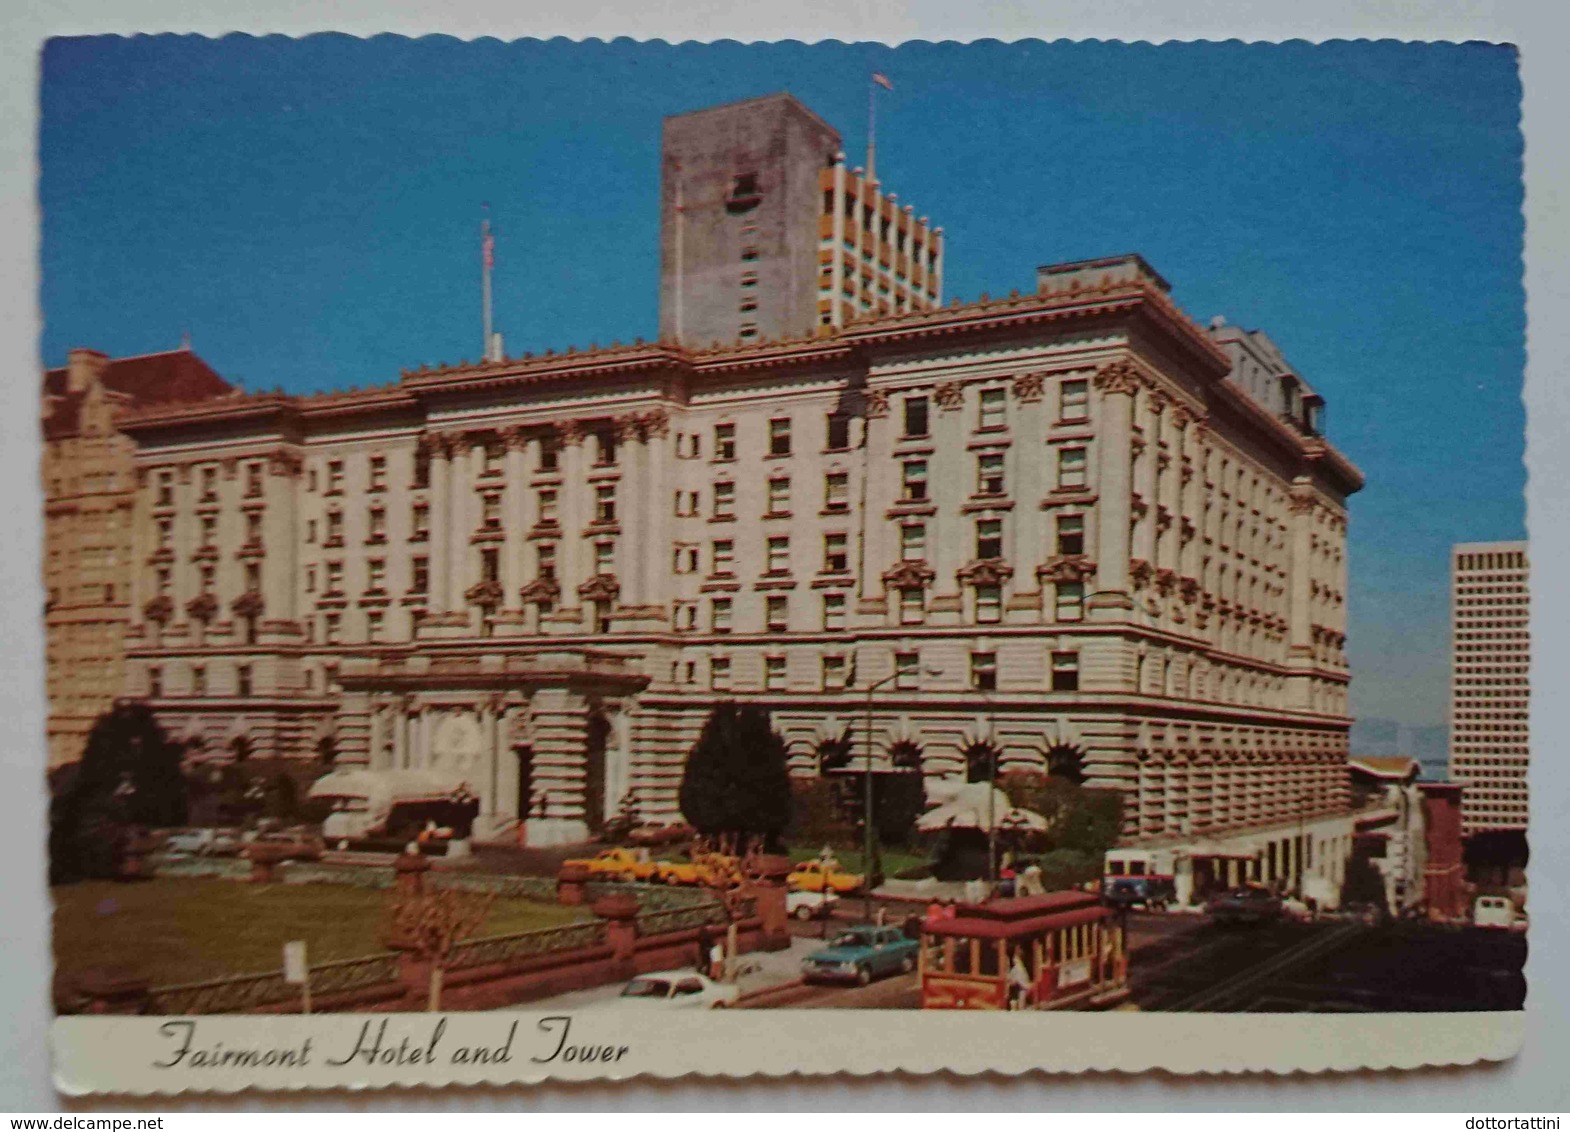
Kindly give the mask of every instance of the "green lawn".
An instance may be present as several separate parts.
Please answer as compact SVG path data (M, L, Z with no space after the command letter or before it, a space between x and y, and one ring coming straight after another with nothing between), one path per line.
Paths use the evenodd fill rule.
M926 863L928 858L924 854L882 846L878 851L885 877L891 878L898 872L910 867ZM832 846L833 852L842 867L853 873L862 873L863 850L859 846L855 848ZM816 847L803 846L791 848L788 853L792 861L797 862L818 858L822 848L821 844Z
M388 893L337 885L262 885L217 879L168 878L136 883L85 882L54 888L54 954L60 975L98 966L133 970L159 986L279 969L283 942L305 939L312 964L378 953ZM586 910L518 899L497 899L480 934L495 935L556 926L590 917Z

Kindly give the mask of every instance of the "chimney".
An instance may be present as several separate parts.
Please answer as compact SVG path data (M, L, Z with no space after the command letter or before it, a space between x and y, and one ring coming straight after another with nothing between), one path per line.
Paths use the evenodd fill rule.
M108 356L98 351L87 348L75 348L68 352L68 391L72 393L81 393L101 377L109 362Z

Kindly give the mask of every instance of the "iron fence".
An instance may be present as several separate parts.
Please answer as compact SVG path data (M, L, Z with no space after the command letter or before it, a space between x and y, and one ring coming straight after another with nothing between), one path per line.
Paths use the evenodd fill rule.
M606 937L604 921L597 920L520 933L480 938L457 944L446 967L451 970L506 963L556 952L601 945Z

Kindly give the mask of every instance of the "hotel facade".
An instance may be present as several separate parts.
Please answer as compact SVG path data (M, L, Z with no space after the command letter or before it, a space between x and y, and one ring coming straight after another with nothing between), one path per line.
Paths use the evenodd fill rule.
M1269 848L1269 877L1301 876L1319 842L1348 830L1345 505L1362 477L1319 433L1319 400L1261 332L1197 326L1172 303L1166 282L1137 255L1041 268L1034 291L942 308L935 273L879 295L879 273L916 262L872 248L873 297L836 322L844 275L833 263L816 299L773 312L767 274L792 261L820 281L823 179L851 178L831 136L773 168L739 144L720 193L692 193L666 213L661 340L410 371L384 387L311 397L257 394L137 411L121 425L137 446L132 591L125 694L147 700L195 759L311 758L374 772L414 767L460 779L480 800L475 836L547 844L584 839L630 796L643 817L674 815L684 759L714 703L735 698L768 707L800 775L865 768L884 774L922 774L931 788L1026 767L1123 792L1129 843L1226 838L1287 829ZM708 230L704 285L682 290L672 251L676 221ZM766 240L769 207L811 182L814 205ZM728 318L724 344L699 344ZM681 334L668 308L682 292Z

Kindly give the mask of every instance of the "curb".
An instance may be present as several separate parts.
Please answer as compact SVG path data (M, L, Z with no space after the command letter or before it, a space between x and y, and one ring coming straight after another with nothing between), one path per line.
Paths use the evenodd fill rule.
M736 1007L742 1007L752 1002L776 993L799 988L805 984L803 977L797 976L788 981L753 990L740 995L731 1006Z

